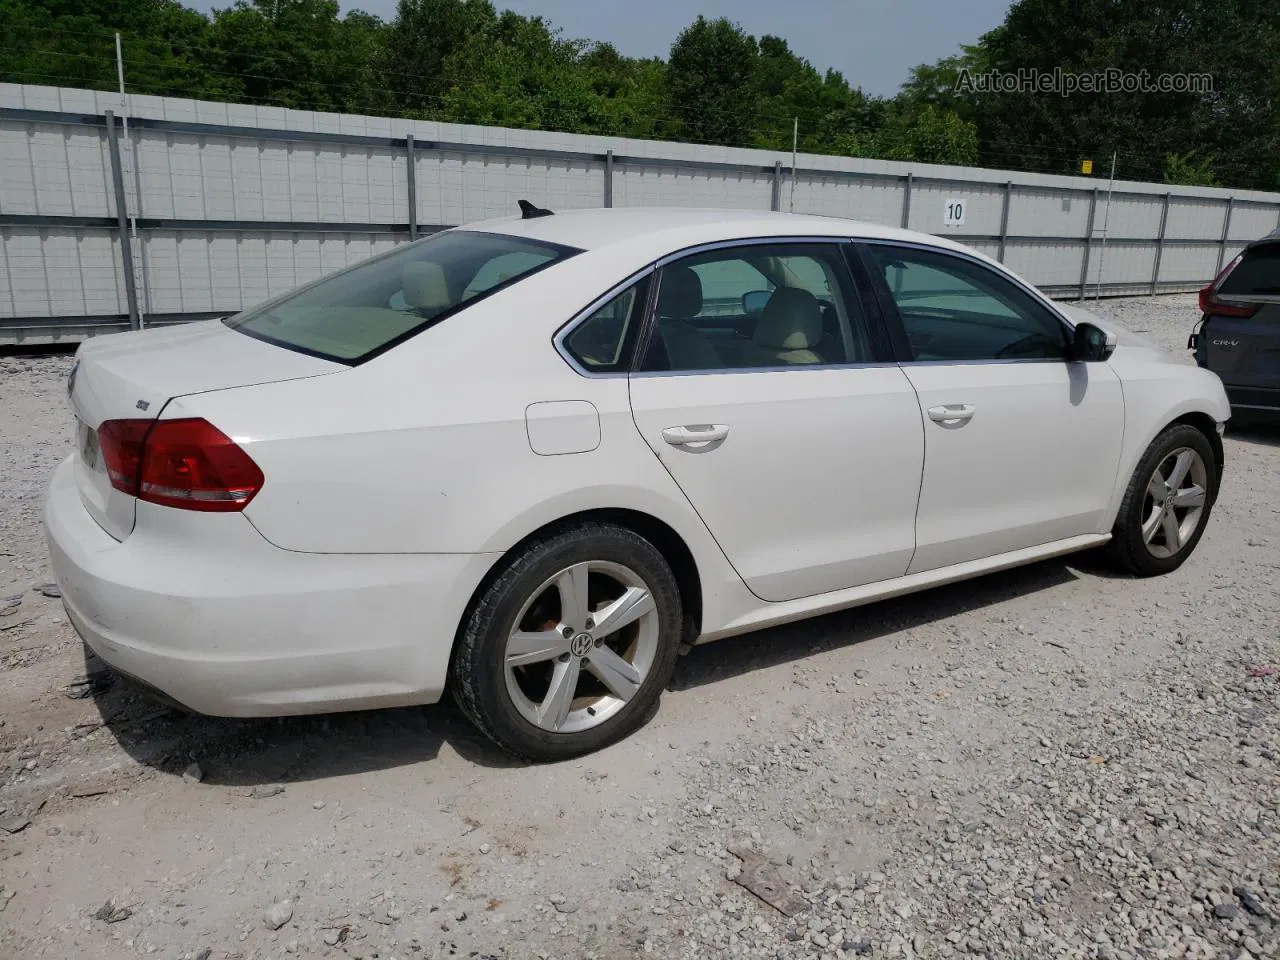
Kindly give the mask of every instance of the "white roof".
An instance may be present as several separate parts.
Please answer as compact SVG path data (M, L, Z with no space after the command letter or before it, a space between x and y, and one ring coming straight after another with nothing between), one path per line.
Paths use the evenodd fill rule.
M761 237L809 236L901 240L954 249L968 249L947 239L870 223L832 217L731 209L647 208L576 208L529 220L514 216L467 224L464 229L501 233L586 249L595 249L628 241L665 239L673 250L702 243Z

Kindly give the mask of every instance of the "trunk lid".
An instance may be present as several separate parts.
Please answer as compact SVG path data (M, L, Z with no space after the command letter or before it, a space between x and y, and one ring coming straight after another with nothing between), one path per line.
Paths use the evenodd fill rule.
M74 460L77 485L86 510L113 537L122 541L133 531L137 498L113 488L100 450L98 432L103 421L121 419L156 419L171 398L204 392L328 374L349 369L344 365L283 349L233 331L217 320L107 336L85 342L79 350L66 387L76 422Z

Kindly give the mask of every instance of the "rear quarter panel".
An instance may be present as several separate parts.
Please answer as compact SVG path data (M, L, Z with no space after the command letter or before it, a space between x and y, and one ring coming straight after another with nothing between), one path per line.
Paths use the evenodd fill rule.
M639 435L631 415L627 377L589 378L577 374L555 351L551 339L562 323L635 268L585 254L492 296L370 362L329 377L219 391L176 399L164 410L164 417L203 416L241 444L262 469L267 482L244 513L266 539L284 549L303 552L364 554L504 552L542 526L586 509L628 509L646 512L674 529L694 553L708 598L738 579L700 519ZM529 404L547 401L586 401L598 410L601 442L589 452L541 456L531 447L525 419Z

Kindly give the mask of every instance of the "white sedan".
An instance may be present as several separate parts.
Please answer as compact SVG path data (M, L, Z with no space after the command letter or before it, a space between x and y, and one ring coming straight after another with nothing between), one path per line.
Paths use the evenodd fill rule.
M640 209L546 212L523 204L525 215L440 232L225 320L99 338L82 345L68 387L79 444L52 477L45 514L51 558L70 619L91 649L120 672L193 711L226 716L268 716L436 702L448 688L477 726L504 748L531 759L559 759L597 749L643 724L671 676L682 645L710 641L1101 545L1135 575L1165 574L1184 562L1202 536L1219 488L1228 403L1219 378L1047 298L991 259L946 239L837 219L742 212Z

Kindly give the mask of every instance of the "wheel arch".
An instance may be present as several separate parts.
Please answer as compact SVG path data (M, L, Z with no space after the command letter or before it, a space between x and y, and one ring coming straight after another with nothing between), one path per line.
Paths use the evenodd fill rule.
M571 513L545 523L525 535L502 552L482 578L468 599L456 630L462 630L480 598L493 582L502 574L513 555L526 545L577 524L590 522L611 523L630 530L646 539L658 549L671 568L679 589L684 616L684 644L692 644L701 632L703 608L703 580L694 555L684 537L665 521L644 511L627 508L593 508Z
M1160 376L1136 375L1127 379L1124 371L1119 371L1125 402L1124 438L1111 499L1100 533L1110 531L1117 518L1123 497L1136 467L1151 444L1171 426L1189 425L1204 436L1214 455L1216 476L1220 479L1225 459L1222 440L1217 425L1230 417L1230 408L1220 380L1213 374L1193 367L1179 369L1177 378L1157 370Z
M1217 423L1211 415L1202 411L1190 411L1179 416L1161 429L1160 433L1172 426L1182 424L1191 426L1204 435L1213 452L1215 461L1214 486L1211 496L1216 500L1225 463L1225 453L1223 441L1217 430Z

